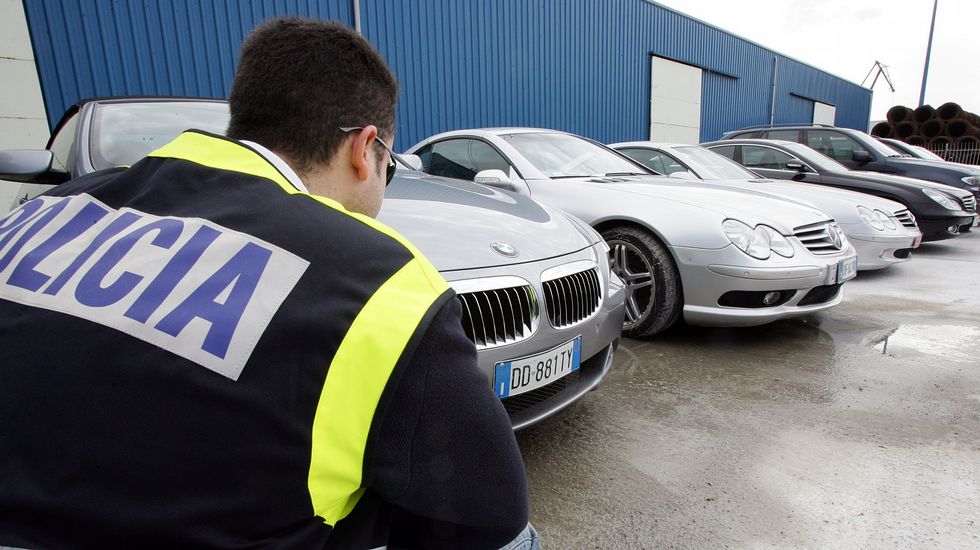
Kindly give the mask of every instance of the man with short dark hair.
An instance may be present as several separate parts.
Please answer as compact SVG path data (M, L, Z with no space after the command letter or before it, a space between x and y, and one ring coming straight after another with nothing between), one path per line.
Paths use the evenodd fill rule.
M372 548L381 546L451 548L534 548L538 538L528 523L526 475L508 417L477 366L475 348L461 330L459 302L435 268L406 239L374 220L395 167L388 144L393 136L397 84L381 58L365 40L340 24L281 18L256 28L244 44L230 99L230 139L192 130L130 167L99 172L62 185L0 220L0 547L125 547Z

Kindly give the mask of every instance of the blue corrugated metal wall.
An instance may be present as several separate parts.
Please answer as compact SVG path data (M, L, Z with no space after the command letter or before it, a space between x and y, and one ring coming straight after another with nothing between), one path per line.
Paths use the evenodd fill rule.
M263 20L280 15L334 19L352 23L352 1L274 0L242 2L234 0L24 0L49 121L53 126L68 106L85 97L119 95L157 95L226 97L233 77L239 46L248 31Z
M398 77L402 90L396 148L402 149L435 132L465 127L515 125L557 128L608 141L646 138L649 130L650 60L651 54L705 68L702 91L702 139L715 139L727 130L770 121L774 59L778 58L776 122L811 121L813 99L837 106L837 125L866 129L870 107L870 91L646 0L465 0L360 0L364 36L377 46ZM265 18L286 15L335 19L353 25L352 0L159 0L24 0L35 48L49 119L54 123L65 107L82 97L100 95L159 94L225 97L231 81L238 47L247 30Z

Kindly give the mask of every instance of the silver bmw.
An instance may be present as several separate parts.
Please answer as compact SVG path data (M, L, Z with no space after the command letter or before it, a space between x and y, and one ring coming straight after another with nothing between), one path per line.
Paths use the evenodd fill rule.
M608 371L619 343L624 313L625 287L610 270L606 244L598 233L578 219L524 197L469 182L441 178L400 167L386 193L380 219L410 240L428 257L455 290L463 311L463 329L477 346L479 364L510 415L515 430L542 420L567 406L597 386ZM227 106L223 101L167 98L121 98L84 101L71 108L57 127L46 150L0 151L0 178L18 181L0 182L0 189L13 199L13 208L57 183L104 168L131 164L191 127L222 134L227 126ZM0 205L0 218L7 211Z
M598 230L610 246L613 269L627 284L627 306L624 333L628 336L646 336L664 330L680 318L697 325L748 326L829 308L842 301L842 284L856 274L857 254L831 216L814 208L769 196L707 186L651 174L647 169L601 144L561 131L525 128L497 128L452 131L435 135L413 146L408 152L417 155L428 173L476 181L512 190L574 214Z
M610 147L651 169L667 176L763 193L811 205L831 215L842 229L858 253L858 270L876 270L906 261L910 258L910 252L922 243L922 234L916 226L914 218L903 204L873 195L807 183L763 178L727 157L697 145L671 144L637 141L611 144Z

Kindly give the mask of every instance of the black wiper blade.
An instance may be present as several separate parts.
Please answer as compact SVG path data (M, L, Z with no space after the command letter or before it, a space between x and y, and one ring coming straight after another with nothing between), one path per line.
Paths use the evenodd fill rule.
M623 176L644 175L650 175L645 173L631 172L611 172L605 174L606 177L617 176Z

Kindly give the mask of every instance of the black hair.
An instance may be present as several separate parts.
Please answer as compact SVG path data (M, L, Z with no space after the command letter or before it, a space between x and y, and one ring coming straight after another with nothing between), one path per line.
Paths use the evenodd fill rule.
M281 18L266 22L254 28L242 45L238 67L229 97L230 114L229 137L257 142L281 155L297 169L307 171L330 162L346 136L338 128L376 125L382 138L392 136L395 125L395 109L398 91L396 80L380 55L369 42L349 28L336 22L291 18Z

